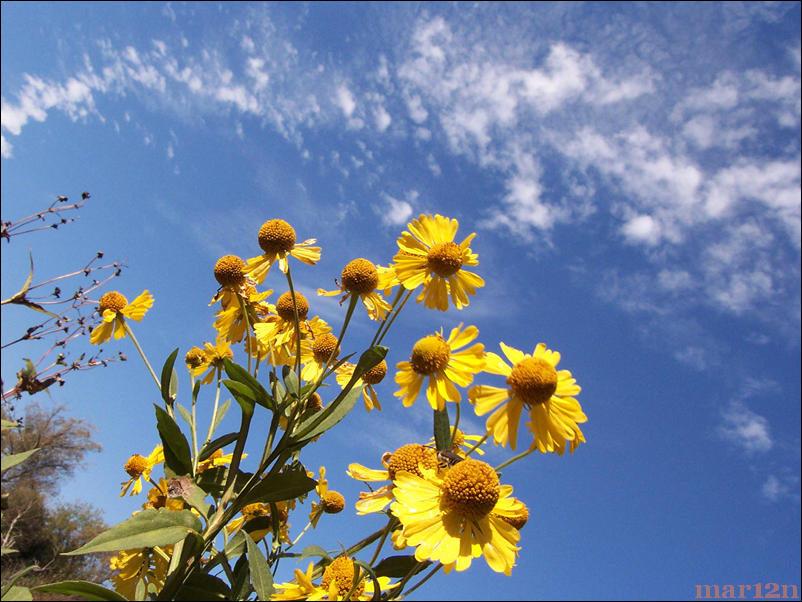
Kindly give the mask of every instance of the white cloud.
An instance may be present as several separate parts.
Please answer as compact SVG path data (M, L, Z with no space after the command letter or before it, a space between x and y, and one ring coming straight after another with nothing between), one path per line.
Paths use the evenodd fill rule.
M346 118L350 118L355 111L356 105L353 95L346 85L342 85L337 88L335 102L341 109Z
M12 157L12 150L13 146L7 141L4 135L0 135L0 145L1 151L0 155L4 158L8 158Z
M718 433L721 437L750 454L767 452L773 447L774 442L771 436L768 420L764 417L757 414L748 409L742 401L733 401L722 413L722 422L718 428Z
M784 499L788 498L799 503L799 478L795 476L784 476L779 477L771 473L762 485L761 490L763 497L772 502L778 502Z
M383 106L378 106L375 110L374 114L376 127L379 132L384 132L388 128L392 121L392 118Z
M654 218L648 215L638 215L629 219L622 227L622 232L628 241L636 243L645 243L651 245L655 245L660 241L661 235L661 228Z
M407 200L400 200L386 194L382 196L387 205L378 210L384 223L389 226L396 226L406 224L413 212L412 204ZM407 198L414 202L418 195L417 191L413 191L407 194Z

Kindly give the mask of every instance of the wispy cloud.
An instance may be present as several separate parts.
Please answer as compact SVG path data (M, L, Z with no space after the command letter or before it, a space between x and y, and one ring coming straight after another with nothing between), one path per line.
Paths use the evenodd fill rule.
M733 401L722 413L722 421L718 428L718 434L724 439L749 454L762 453L768 452L774 445L774 441L771 435L768 420L764 417L749 410L743 401Z

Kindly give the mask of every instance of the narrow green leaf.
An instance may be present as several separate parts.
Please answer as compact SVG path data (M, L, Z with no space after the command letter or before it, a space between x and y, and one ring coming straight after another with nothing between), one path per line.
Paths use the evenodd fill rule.
M231 592L226 584L220 579L214 576L201 572L195 571L188 577L177 591L175 599L179 600L194 601L229 600Z
M0 555L5 555L15 553L19 551L17 549L11 548L2 547L1 549L0 547Z
M226 414L230 406L230 400L227 399L222 405L218 407L213 420L212 429L211 428L213 434L220 422Z
M321 547L317 545L309 545L303 549L301 556L297 559L297 563L301 563L305 559L311 557L320 557L331 561L331 558L326 550Z
M40 568L35 564L23 568L12 575L2 587L0 587L0 599L5 600L5 596L12 587L15 587L15 583L26 574Z
M240 528L226 543L223 552L227 558L234 558L243 554L246 548L244 537L244 531Z
M437 451L448 450L451 448L451 431L448 413L445 409L443 410L434 410L433 421L434 434Z
M32 601L33 599L30 588L13 585L1 596L3 602L7 601L12 602L25 602Z
M200 487L215 497L222 495L228 478L229 468L224 466L210 468L203 471L197 476L197 482ZM238 471L236 479L235 491L239 491L250 478L253 474Z
M190 533L198 533L203 529L200 521L190 510L172 511L162 508L157 510L153 509L148 509L138 512L125 521L100 534L87 543L76 550L64 554L73 555L99 552L116 551L147 547L163 546L177 543Z
M362 376L366 372L380 363L385 358L388 351L388 347L376 345L367 350L361 355L353 374L351 380L354 381Z
M174 406L178 411L181 416L191 428L192 423L192 419L191 414L187 409L183 407L180 403L176 402Z
M192 473L191 453L188 442L173 418L169 416L165 410L154 404L157 421L157 427L163 444L165 459L165 477L179 476Z
M345 395L341 395L333 402L327 406L324 410L313 415L296 427L293 437L293 441L307 441L321 434L331 428L342 420L353 408L356 404L362 391L363 385L358 387L353 387Z
M177 347L168 357L163 366L161 374L161 390L163 399L167 404L171 404L175 399L177 391L177 376L173 367L179 350ZM172 383L174 379L176 383Z
M31 589L37 592L44 592L69 596L78 596L81 600L96 601L102 601L125 602L127 599L115 591L106 588L102 586L88 581L75 580L73 581L65 581L33 587Z
M257 594L259 600L269 600L274 590L272 576L269 566L265 558L252 538L246 534L245 539L251 579L251 582Z
M297 396L299 395L299 390L300 386L297 374L288 366L283 366L282 371L282 377L287 391Z
M228 359L224 359L224 368L226 373L230 379L237 381L249 387L255 394L254 401L258 404L270 409L274 408L272 398L268 392L255 377L254 377L244 368Z
M20 424L16 421L11 421L4 419L2 419L2 430L5 430L15 428L19 428Z
M10 468L19 464L39 450L41 448L34 448L34 449L14 454L2 456L0 460L0 472L3 472Z
M253 393L250 388L240 382L224 379L222 382L231 393L241 408L243 413L248 416L252 416L254 411L255 401L252 399Z
M254 502L268 503L293 499L305 494L316 486L316 481L310 478L303 471L289 471L275 474L262 480L249 492L237 501L242 506Z
M235 441L239 435L239 433L228 433L217 438L211 441L202 447L199 453L199 461L201 462L207 459L216 451Z
M231 587L231 600L247 600L253 591L249 578L250 574L247 557L241 554L234 567L233 572L234 578Z
M416 559L414 555L398 555L386 557L382 560L374 568L374 573L379 577L383 576L393 578L403 578L420 563L420 566L414 571L417 573L423 570L431 563L428 561L421 563Z

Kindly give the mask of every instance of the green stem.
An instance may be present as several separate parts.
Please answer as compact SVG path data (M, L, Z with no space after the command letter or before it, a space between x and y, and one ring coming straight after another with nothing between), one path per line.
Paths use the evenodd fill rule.
M286 275L291 296L293 302L294 316L294 323L296 338L296 347L295 370L298 376L299 388L300 388L300 376L301 354L301 342L300 323L297 305L289 264L288 262ZM300 390L297 392L300 399Z
M145 355L133 332L123 317L119 313L117 319L120 320L126 332L131 338L151 375L160 393L161 393L161 384ZM170 413L172 416L172 408L170 408Z
M453 447L456 436L456 434L460 420L461 414L461 404L458 400L456 404L456 411L455 420L451 432L451 447Z
M402 600L415 590L421 586L432 577L443 567L442 563L438 562L436 566L420 581L404 593L404 595L396 599Z
M517 455L501 464L493 469L497 472L516 461L525 457L531 454L536 448L533 447L528 450L522 453Z
M477 442L466 452L466 456L468 456L476 450L480 445L486 441L491 434L491 431L489 431Z
M392 518L385 527L383 533L375 551L371 558L370 562L368 564L372 567L376 561L385 542L387 537L390 532L390 528L393 522Z
M236 295L239 303L241 312L246 326L245 330L246 332L246 342L248 358L248 372L251 373L252 352L250 323L248 315L246 303L238 293Z
M196 407L197 397L194 393L192 397L191 416L191 435L193 448L192 473L193 476L197 474L198 458L197 432L196 423ZM192 391L194 392L194 377L191 377Z
M222 372L219 367L217 370L217 382L216 391L212 415L210 423L208 432L204 444L204 446L210 442L213 434L216 414L218 407L219 400L221 388L221 374Z
M388 313L379 325L370 345L371 348L374 344L375 345L383 328L393 313L395 307L404 291L406 290L403 286L399 286L396 296Z
M335 346L314 384L312 391L316 391L323 379L323 377L327 375L326 371L339 350L348 325L355 309L358 298L358 295L352 293L342 327Z
M384 330L381 335L376 342L376 344L380 344L386 334L389 330L398 315L403 307L411 296L414 289L409 289L407 292L398 308L395 312Z

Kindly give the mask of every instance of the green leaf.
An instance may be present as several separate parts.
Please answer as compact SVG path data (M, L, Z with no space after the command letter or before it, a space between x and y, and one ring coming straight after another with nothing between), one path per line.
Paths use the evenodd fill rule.
M248 416L252 416L254 411L255 401L252 399L253 393L250 388L240 382L224 379L222 382L231 393L241 408L243 413Z
M231 600L247 600L250 595L253 591L250 581L249 576L250 575L247 557L241 554L234 567L233 572L234 579L231 585Z
M175 402L174 406L185 421L191 428L192 425L192 420L191 413L179 403Z
M2 419L2 430L4 430L16 428L20 428L20 424L16 421L11 421L4 419Z
M259 600L269 600L274 590L272 576L269 566L265 558L252 538L246 534L245 539L247 547L247 553L250 571L251 582L257 594Z
M212 435L223 418L227 412L230 406L230 400L227 399L217 410L213 419L212 427L211 431Z
M293 441L307 441L321 434L331 428L342 420L353 408L356 404L364 386L359 387L354 387L344 395L341 394L335 401L330 404L320 412L314 414L296 427L293 437Z
M255 377L250 374L246 369L226 358L224 361L224 369L229 378L245 385L254 392L253 400L258 404L269 409L273 409L273 402L272 398L268 392Z
M165 410L154 404L157 421L157 427L163 444L165 459L165 477L179 476L192 473L191 453L188 443L174 419L169 416Z
M174 598L180 600L195 601L226 600L230 599L230 591L227 585L220 579L214 576L201 572L195 571L187 578L178 590Z
M18 465L40 449L41 448L34 448L34 449L14 454L2 456L0 460L0 472L3 472L12 467Z
M73 581L65 581L33 587L31 588L33 591L60 594L67 596L78 596L81 600L96 601L104 601L125 602L127 599L115 591L106 588L100 585L86 581L75 580Z
M10 602L15 601L23 601L25 602L33 600L30 588L12 585L0 598L3 602L8 601Z
M169 405L175 400L178 386L177 375L173 367L179 350L177 347L168 357L163 366L161 374L161 390L164 401Z
M3 547L1 548L0 549L0 555L5 555L15 553L19 551L13 548L7 548Z
M229 471L229 467L223 466L219 466L202 471L196 478L197 484L204 490L208 492L214 497L218 497L223 494L228 477ZM250 478L253 474L238 471L236 479L235 490L239 491Z
M198 533L203 529L200 521L190 510L172 511L162 508L157 510L149 509L138 512L125 521L100 534L87 543L76 550L64 554L71 555L124 550L147 547L163 546L177 543L190 533Z
M331 558L326 550L321 547L317 545L309 545L303 549L301 556L297 559L297 563L301 562L305 559L311 557L320 557L331 561Z
M299 395L299 390L300 386L297 374L288 366L283 366L282 371L282 376L287 392L297 396Z
M238 500L239 507L255 502L267 503L283 501L293 499L305 494L316 486L317 482L309 477L302 471L290 471L275 474L266 478L259 482L248 493Z
M383 576L393 578L403 578L420 563L420 566L416 569L414 574L424 570L430 563L428 560L421 563L416 559L414 555L398 555L386 557L382 560L374 568L375 574L379 577Z
M203 446L199 453L199 463L210 457L216 450L220 449L233 442L238 438L239 434L238 432L234 433L229 433L221 436Z
M360 357L351 379L354 382L366 372L380 363L385 358L388 351L388 348L384 346L375 345L363 353Z
M437 451L448 450L451 448L451 431L448 413L445 409L443 410L434 410L433 423L435 441Z

